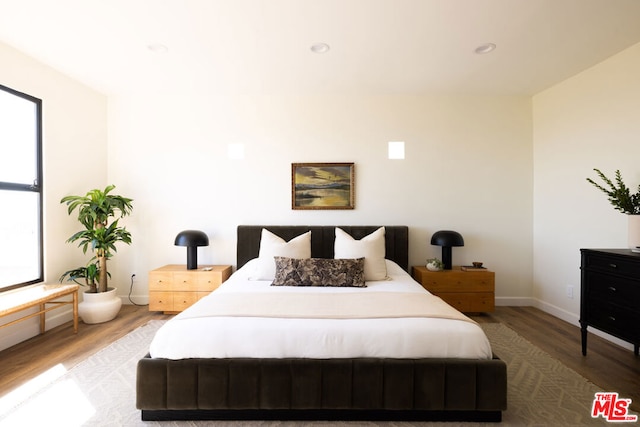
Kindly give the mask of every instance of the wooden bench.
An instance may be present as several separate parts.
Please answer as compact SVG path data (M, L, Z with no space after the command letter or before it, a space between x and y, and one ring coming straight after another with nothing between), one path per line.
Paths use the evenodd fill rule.
M75 284L65 284L63 285L38 285L0 293L0 318L11 315L30 308L38 307L39 311L24 316L9 322L0 326L2 328L39 315L40 317L40 333L45 333L45 313L54 309L71 304L73 305L73 319L74 333L78 332L78 293L79 285ZM72 295L72 300L57 300L68 295ZM54 305L46 308L46 304Z

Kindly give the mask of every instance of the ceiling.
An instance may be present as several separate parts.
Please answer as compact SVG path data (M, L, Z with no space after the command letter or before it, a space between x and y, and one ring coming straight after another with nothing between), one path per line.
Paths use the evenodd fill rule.
M532 95L586 69L640 41L640 1L636 0L55 0L0 0L0 40L107 95L174 88L192 89L211 94L256 93L434 94ZM473 52L478 45L490 42L498 46L491 54L479 55ZM311 53L310 46L318 41L329 44L331 50L323 54ZM166 46L167 52L155 52L147 47L156 43Z

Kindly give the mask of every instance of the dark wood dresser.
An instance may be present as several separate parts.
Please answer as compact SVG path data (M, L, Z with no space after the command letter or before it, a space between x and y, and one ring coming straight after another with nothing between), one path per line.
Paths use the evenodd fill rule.
M581 297L580 320L582 340L582 354L586 356L587 338L587 327L590 326L633 344L635 356L639 355L640 333L640 254L632 252L628 249L581 249Z

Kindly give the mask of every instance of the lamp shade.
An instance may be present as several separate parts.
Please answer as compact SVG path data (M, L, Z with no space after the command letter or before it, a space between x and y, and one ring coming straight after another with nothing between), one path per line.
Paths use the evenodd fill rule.
M433 234L431 240L431 244L443 247L442 248L442 260L445 270L452 270L452 246L464 246L464 241L462 235L456 231L446 230L441 230Z
M461 234L455 231L447 230L441 230L434 233L431 239L431 244L439 246L464 246L464 242L463 238Z
M175 246L208 246L209 242L208 236L202 231L196 230L183 230L176 236L175 241Z
M176 236L174 244L177 246L187 246L187 269L197 269L197 246L208 246L209 242L208 236L203 231L195 230L183 230Z

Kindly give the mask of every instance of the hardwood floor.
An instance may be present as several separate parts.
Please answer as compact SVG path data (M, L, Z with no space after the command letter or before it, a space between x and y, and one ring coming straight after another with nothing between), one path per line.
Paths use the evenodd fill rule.
M78 334L74 334L72 322L61 325L35 337L4 350L0 352L0 396L1 396L57 365L62 364L67 370L114 341L153 319L167 319L171 316L156 312L149 312L146 306L123 305L116 319L106 323L92 325L79 322Z
M472 316L477 322L500 322L510 327L526 339L606 391L617 391L621 397L633 399L632 409L640 412L640 357L635 357L634 353L589 333L588 352L586 358L581 355L580 334L579 328L531 307L496 307L495 313ZM172 316L148 311L147 307L125 305L116 319L110 322L96 325L80 323L78 334L73 334L71 322L53 329L31 339L0 352L0 397L36 376L59 364L69 369L92 354L152 319L166 319Z
M628 350L601 338L589 332L588 337L587 356L582 356L581 349L581 337L579 328L533 307L497 307L494 313L472 317L479 322L500 322L511 328L524 338L598 386L604 391L618 392L621 398L632 398L631 408L636 412L640 412L640 357L635 356L632 350Z

